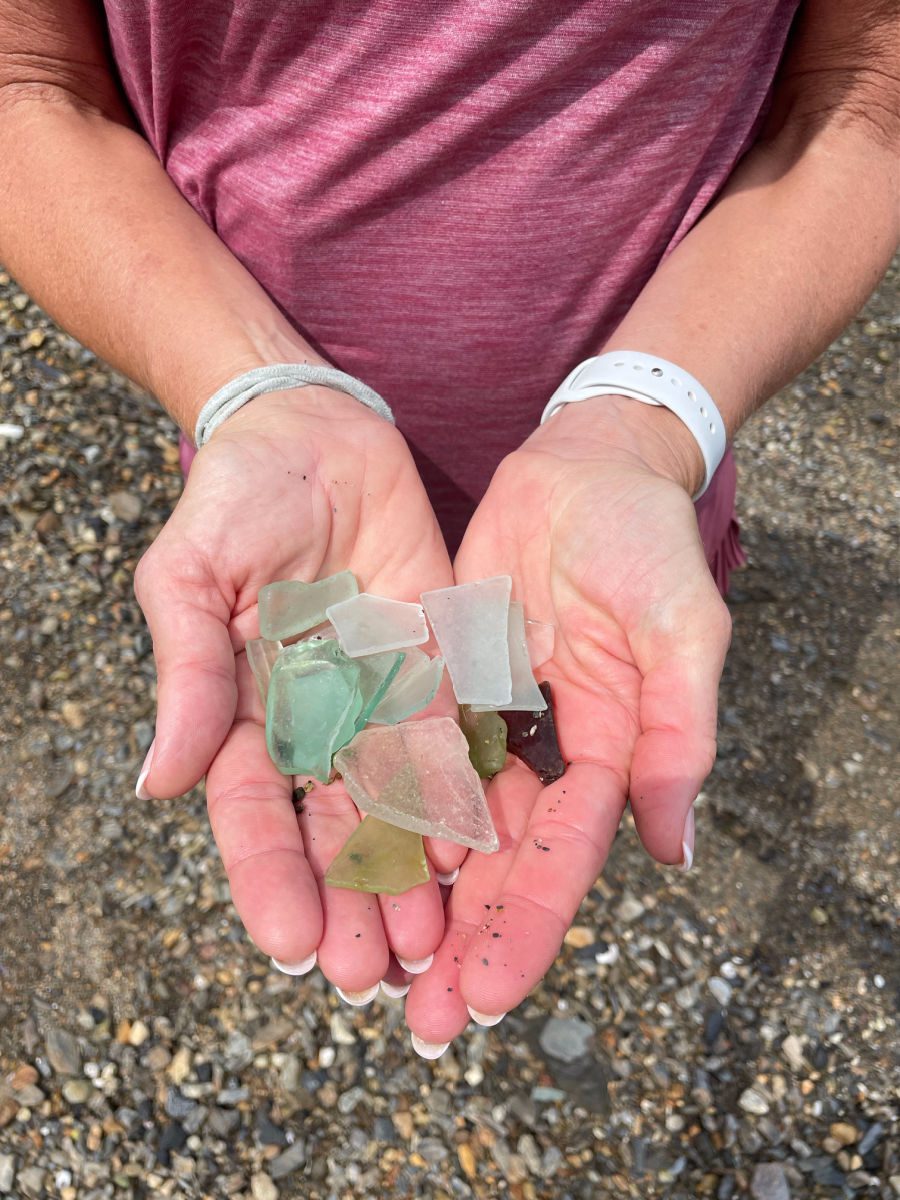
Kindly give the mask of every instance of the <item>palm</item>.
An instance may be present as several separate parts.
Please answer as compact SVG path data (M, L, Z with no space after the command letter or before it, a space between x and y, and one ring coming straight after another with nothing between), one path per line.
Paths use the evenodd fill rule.
M138 589L154 633L160 672L159 713L153 775L154 794L178 794L206 772L210 818L240 914L256 943L283 963L298 963L317 948L321 969L342 988L355 992L377 982L386 972L389 948L409 959L431 953L444 927L439 892L434 882L407 893L399 907L366 895L325 887L321 877L360 818L340 786L318 786L307 796L299 822L292 805L291 780L275 771L265 748L263 708L242 650L246 640L259 635L256 600L260 586L279 578L314 579L349 567L366 589L401 599L415 599L423 589L448 585L452 574L444 545L404 442L389 425L339 398L341 421L276 400L267 405L258 401L232 420L195 459L185 492L170 522L142 566ZM461 856L459 849L435 842L429 850L438 871L452 870ZM189 721L192 735L186 747L182 730Z
M525 447L498 473L471 525L456 562L457 581L508 572L529 617L553 623L558 628L553 656L537 673L551 683L561 750L569 766L563 779L543 789L532 772L513 759L487 789L502 847L494 856L469 855L448 904L446 935L429 975L415 982L408 1001L409 1023L427 1040L442 1042L455 1035L467 1020L466 1003L480 1013L499 1014L516 1005L549 968L582 899L601 870L630 790L643 835L660 858L679 860L684 813L679 791L696 795L695 781L681 770L682 728L695 714L678 709L686 656L700 651L692 619L695 601L708 598L709 581L688 497L677 485L631 465L565 462L565 470ZM712 750L707 736L699 751L705 762Z

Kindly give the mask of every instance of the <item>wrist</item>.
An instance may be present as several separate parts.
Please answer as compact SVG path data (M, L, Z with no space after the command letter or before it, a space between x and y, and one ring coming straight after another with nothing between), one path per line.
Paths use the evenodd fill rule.
M705 476L705 465L700 448L690 431L680 418L666 408L646 404L625 396L604 395L565 405L531 436L540 444L567 444L578 449L581 456L593 448L636 459L653 472L675 482L692 496L700 489Z

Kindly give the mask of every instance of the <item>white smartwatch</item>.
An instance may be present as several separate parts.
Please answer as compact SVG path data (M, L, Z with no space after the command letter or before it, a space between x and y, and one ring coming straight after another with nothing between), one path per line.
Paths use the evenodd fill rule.
M699 499L707 489L726 449L726 433L721 416L710 395L692 375L666 360L637 351L613 351L586 360L573 369L552 395L541 416L541 425L564 405L603 395L623 395L647 404L666 407L678 416L690 431L699 445L705 466L705 480L693 499Z

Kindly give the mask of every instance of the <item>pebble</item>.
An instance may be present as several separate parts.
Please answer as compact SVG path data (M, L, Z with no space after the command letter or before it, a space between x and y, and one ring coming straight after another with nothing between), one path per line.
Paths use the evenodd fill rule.
M709 979L708 984L709 989L718 1004L722 1007L727 1007L731 999L732 993L732 987L723 979L717 976L714 976Z
M874 1122L866 1132L858 1144L857 1148L858 1154L864 1157L876 1146L884 1131L883 1125L878 1122Z
M78 1105L87 1103L95 1089L86 1079L67 1079L62 1086L62 1094L68 1103Z
M251 1178L251 1194L254 1200L278 1200L279 1192L278 1188L269 1175L261 1173L255 1173Z
M829 1136L842 1147L850 1146L858 1141L859 1137L859 1132L855 1126L846 1122L837 1122L830 1125L829 1130Z
M74 1076L80 1073L82 1060L80 1047L76 1038L65 1029L58 1027L53 1027L48 1030L45 1045L45 1051L47 1059L53 1069L60 1074Z
M11 1193L15 1175L15 1157L10 1154L0 1154L0 1193Z
M752 1088L747 1088L740 1096L738 1102L740 1107L746 1112L756 1115L763 1115L768 1113L770 1105L768 1100L759 1090Z
M588 1055L591 1041L594 1035L594 1030L592 1026L579 1018L564 1018L550 1017L542 1028L539 1040L541 1047L546 1054L563 1062L570 1063L578 1061Z
M783 1167L780 1163L759 1163L754 1169L751 1181L750 1191L754 1200L791 1200L791 1192Z
M22 1195L30 1200L38 1200L42 1197L46 1172L42 1167L30 1166L19 1171L15 1181L21 1191Z
M121 491L114 491L109 495L108 500L110 507L117 518L122 521L129 522L136 521L140 517L142 509L142 502L139 496L133 493Z
M801 1072L805 1067L804 1057L803 1044L797 1036L791 1034L784 1039L781 1045L782 1052L788 1063L795 1072Z
M128 1037L128 1044L135 1047L139 1047L145 1043L150 1036L150 1028L141 1020L137 1020L131 1025Z
M304 1142L298 1139L280 1154L268 1163L268 1169L271 1176L275 1181L285 1177L305 1165L306 1161L306 1147Z
M620 903L616 910L616 915L618 919L624 923L629 924L639 919L645 913L645 905L632 895L627 894Z

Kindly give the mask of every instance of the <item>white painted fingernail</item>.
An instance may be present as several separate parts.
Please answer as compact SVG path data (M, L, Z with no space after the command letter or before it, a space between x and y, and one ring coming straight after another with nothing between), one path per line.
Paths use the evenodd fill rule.
M397 960L403 969L412 974L422 974L429 968L433 961L434 955L432 954L424 958L416 960L405 959L398 955L396 955Z
M495 1015L484 1014L467 1005L468 1012L473 1021L480 1026L489 1027L495 1026L505 1017L506 1012Z
M136 797L142 801L148 801L154 799L145 788L145 783L150 771L155 747L155 738L151 743L147 753L136 783L135 792Z
M436 873L436 877L439 884L446 886L450 886L456 882L460 872L460 868L458 867L451 872L444 874L440 873Z
M428 1043L421 1039L415 1033L411 1033L411 1041L414 1051L421 1057L428 1060L433 1060L439 1058L449 1046L449 1042L437 1044Z
M317 961L317 953L314 949L311 954L306 958L295 964L291 964L280 961L273 957L271 959L271 963L278 971L291 976L301 976L306 974L312 970L315 966Z
M376 996L379 990L379 984L377 983L362 991L345 991L335 985L336 990L341 999L353 1006L364 1006L371 1002Z
M398 985L392 984L385 980L381 980L380 986L383 993L390 998L397 999L404 997L410 990L411 984Z
M682 870L689 871L693 865L694 857L695 835L695 820L694 809L692 805L687 816L685 823L682 842L683 856L681 867Z

